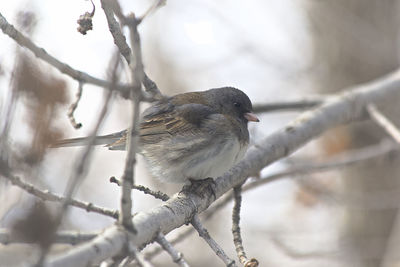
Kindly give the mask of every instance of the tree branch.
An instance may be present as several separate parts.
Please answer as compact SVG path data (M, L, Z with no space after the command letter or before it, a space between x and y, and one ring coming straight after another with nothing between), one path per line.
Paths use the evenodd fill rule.
M313 108L323 103L331 96L315 96L313 97L309 97L297 100L288 101L280 102L275 102L259 104L255 104L253 107L253 111L256 113L273 112L279 111L286 110L284 111L301 110L306 109Z
M368 112L371 118L382 128L399 144L400 144L400 132L398 128L386 117L380 112L374 104L369 104L367 107Z
M39 198L44 201L50 201L62 203L65 202L72 206L86 210L88 212L94 212L103 215L111 217L117 219L118 217L118 211L108 209L94 205L94 204L73 199L72 198L68 200L64 197L50 192L47 190L41 190L37 188L33 185L29 183L23 181L18 177L10 174L2 173L4 178L10 181L13 185L17 186L21 189Z
M173 260L178 265L182 267L189 267L189 266L183 257L183 254L179 252L168 242L163 234L159 233L156 239L156 242L165 250L165 252L166 250Z
M53 243L59 243L75 245L84 242L86 242L96 237L99 233L96 232L92 233L84 233L73 231L60 231L55 234ZM10 231L11 230L5 229L0 229L0 243L6 245L12 243L27 243L26 239L21 240L17 238L16 239Z

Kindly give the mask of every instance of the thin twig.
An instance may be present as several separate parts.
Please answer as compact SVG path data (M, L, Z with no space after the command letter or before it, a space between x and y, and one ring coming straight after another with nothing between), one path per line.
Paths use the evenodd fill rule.
M82 123L77 123L75 117L74 118L74 113L77 107L82 96L83 86L83 82L79 81L79 83L78 90L76 94L76 98L74 102L70 105L67 115L70 121L70 122L75 129L78 129L82 127Z
M201 223L199 218L198 215L194 215L192 220L191 223L192 225L203 239L204 239L209 246L215 253L225 264L226 266L233 267L237 266L234 260L229 258L224 251L219 245L209 234L207 230L208 229L205 229Z
M133 55L131 55L131 60L129 65L131 70L132 88L131 92L133 96L132 102L132 120L127 141L128 150L124 172L122 178L122 185L120 207L120 215L119 222L127 228L133 230L134 230L131 218L132 203L131 194L131 189L134 184L134 165L136 162L136 153L139 141L138 139L139 125L140 106L141 86L143 78L143 67L139 35L137 31L137 26L134 15L132 14L130 19L133 21L129 24L131 44L133 48Z
M53 243L68 244L74 245L91 240L96 237L99 233L98 232L90 233L84 233L73 231L60 231L56 233L55 234ZM9 229L3 229L0 229L0 243L5 245L13 243L25 243L30 242L25 239L20 239L12 234Z
M114 84L114 86L111 82L96 78L84 72L76 70L47 53L45 49L39 47L35 44L27 37L17 30L15 28L13 25L9 24L5 17L0 13L0 28L2 29L3 33L7 35L15 41L21 46L29 50L37 57L41 59L57 69L62 73L63 73L78 81L82 82L96 85L105 88L110 89L112 88L119 91L124 95L130 90L130 85Z
M11 175L7 175L3 173L5 179L9 180L13 185L17 186L21 189L39 198L44 201L50 201L62 203L65 202L72 206L86 210L88 212L94 212L103 215L111 217L117 219L118 217L118 211L112 210L97 206L91 203L85 202L78 200L72 198L68 200L64 197L50 192L47 190L41 190L37 188L33 185L29 183L22 181L19 177Z
M165 237L162 233L159 233L155 240L171 257L176 264L182 267L189 267L188 263L184 260L183 255L183 254L177 251L172 245L172 244L167 241Z
M246 267L256 267L258 266L258 262L256 259L252 258L253 259L248 259L245 252L243 247L243 243L241 235L240 225L240 212L242 199L241 195L242 189L242 185L241 185L234 187L233 191L234 199L234 205L232 215L232 230L233 240L240 263L241 263Z
M165 5L166 4L166 0L157 0L143 15L138 18L138 22L140 23L147 17L151 14L153 13L159 8Z
M399 145L400 143L400 132L398 128L384 115L380 112L374 104L368 104L367 109L371 118L389 134Z
M125 262L128 264L129 264L129 260L130 258L134 259L139 267L153 267L153 264L152 264L144 258L142 254L138 251L138 249L131 244L130 243L128 247L130 256L128 257L128 261ZM131 266L129 265L124 265L127 266Z
M241 235L240 224L239 226L240 220L240 212L242 199L241 192L241 184L240 186L236 186L233 190L234 200L234 204L232 214L232 230L233 240L240 263L244 264L247 260L246 254L243 247Z
M132 189L134 189L143 192L144 194L148 194L152 196L157 199L159 199L163 201L167 201L170 197L166 194L160 191L154 191L147 187L140 185L132 185ZM109 178L110 183L114 183L118 185L119 186L121 186L121 182L113 176Z

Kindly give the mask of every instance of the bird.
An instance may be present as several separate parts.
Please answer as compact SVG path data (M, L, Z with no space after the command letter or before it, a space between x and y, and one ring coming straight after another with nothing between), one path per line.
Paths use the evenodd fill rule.
M245 155L249 142L248 122L259 122L258 118L252 111L252 104L248 96L242 91L233 87L223 87L200 91L183 93L164 98L148 108L142 113L139 132L139 153L143 155L147 162L151 174L163 182L172 183L186 183L198 180L215 179L239 162ZM118 132L96 137L95 145L104 145L111 150L126 150L127 139L129 134L129 129ZM59 147L83 145L87 144L89 137L77 138L60 140L53 144L53 147Z

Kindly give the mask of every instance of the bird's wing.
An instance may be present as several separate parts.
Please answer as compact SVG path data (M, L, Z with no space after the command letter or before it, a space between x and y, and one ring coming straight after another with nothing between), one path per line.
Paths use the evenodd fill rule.
M207 119L211 114L215 114L215 111L206 105L190 103L166 108L160 110L156 106L157 112L148 112L148 115L144 116L140 126L140 137L141 143L146 144L156 143L160 141L160 139L164 137L177 136L191 133L194 134L202 130L201 126L205 119Z

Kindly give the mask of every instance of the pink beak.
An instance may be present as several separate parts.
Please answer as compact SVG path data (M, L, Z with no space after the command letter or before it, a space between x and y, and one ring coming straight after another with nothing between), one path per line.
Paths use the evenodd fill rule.
M259 122L259 120L255 114L254 113L250 113L251 112L247 113L244 113L244 117L249 121L255 122Z

